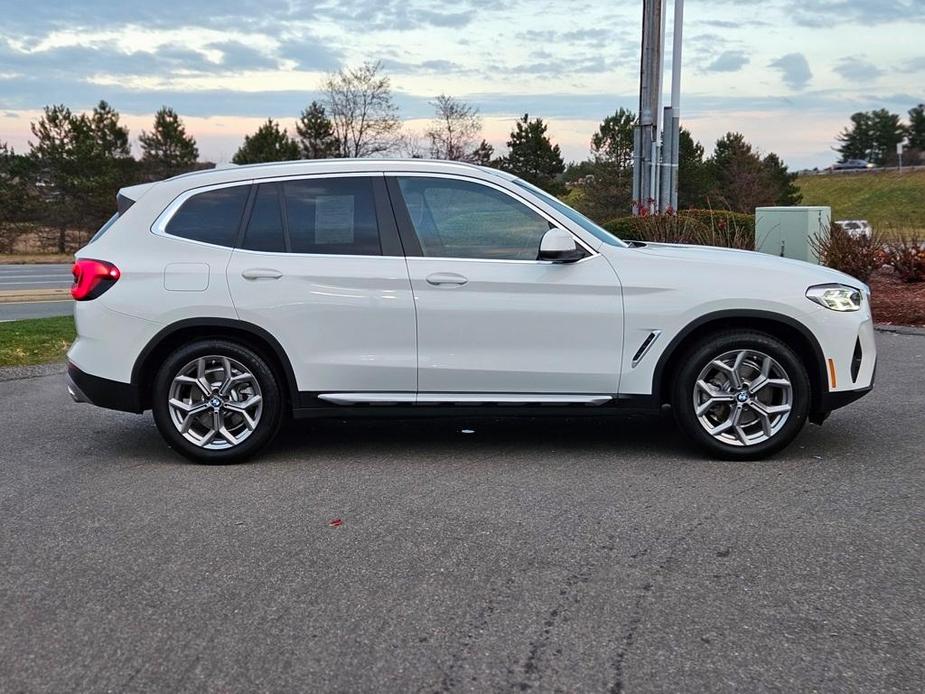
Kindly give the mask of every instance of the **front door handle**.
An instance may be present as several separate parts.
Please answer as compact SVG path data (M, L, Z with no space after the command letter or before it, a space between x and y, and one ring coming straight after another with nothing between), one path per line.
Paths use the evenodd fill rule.
M242 277L249 280L274 279L279 279L284 275L276 269L260 268L251 268L243 271L242 273Z
M454 273L435 273L427 276L426 281L430 284L436 286L441 286L445 285L452 286L461 286L468 283L468 279L460 274Z

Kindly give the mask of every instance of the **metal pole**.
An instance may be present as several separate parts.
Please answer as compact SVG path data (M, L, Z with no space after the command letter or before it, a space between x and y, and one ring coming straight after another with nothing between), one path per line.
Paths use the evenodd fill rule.
M671 203L671 195L674 172L671 166L674 139L672 107L664 107L663 123L665 124L662 130L661 152L659 190L659 212L663 213L667 212L669 208L673 209Z
M671 109L672 121L670 125L666 124L666 128L670 127L671 133L670 174L671 178L670 193L670 207L676 211L678 207L679 167L680 119L680 89L683 35L683 20L684 0L675 0L673 25L672 80L671 99Z
M651 212L651 203L654 197L652 170L653 164L653 146L657 138L657 112L661 51L660 45L661 31L660 23L662 3L667 0L643 0L643 23L640 71L640 97L635 156L634 161L634 214L640 213L643 208Z

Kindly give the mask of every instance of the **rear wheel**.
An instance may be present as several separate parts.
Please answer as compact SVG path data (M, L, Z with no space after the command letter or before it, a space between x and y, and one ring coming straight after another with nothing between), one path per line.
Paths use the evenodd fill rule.
M715 456L730 459L756 459L776 453L792 441L802 428L807 418L811 396L811 386L804 366L794 351L778 339L763 333L751 331L731 331L709 336L694 344L684 356L672 393L672 407L679 425L695 442Z
M167 358L155 378L152 408L157 427L169 445L188 458L202 463L219 464L237 462L254 454L274 437L279 427L282 416L279 385L271 369L261 357L251 350L235 343L221 340L208 340L196 342L178 349Z

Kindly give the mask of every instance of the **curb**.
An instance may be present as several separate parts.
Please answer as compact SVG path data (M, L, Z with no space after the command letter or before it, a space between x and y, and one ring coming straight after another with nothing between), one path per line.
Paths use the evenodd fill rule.
M925 328L921 327L908 326L888 324L875 324L875 330L879 332L891 333L895 334L904 335L925 336Z

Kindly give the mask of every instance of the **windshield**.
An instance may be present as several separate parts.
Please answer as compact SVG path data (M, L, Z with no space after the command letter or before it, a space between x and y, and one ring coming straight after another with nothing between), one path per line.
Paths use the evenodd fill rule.
M540 197L545 202L589 233L609 245L621 247L628 247L625 243L612 234L583 215L543 190L521 179L513 179L514 183Z

